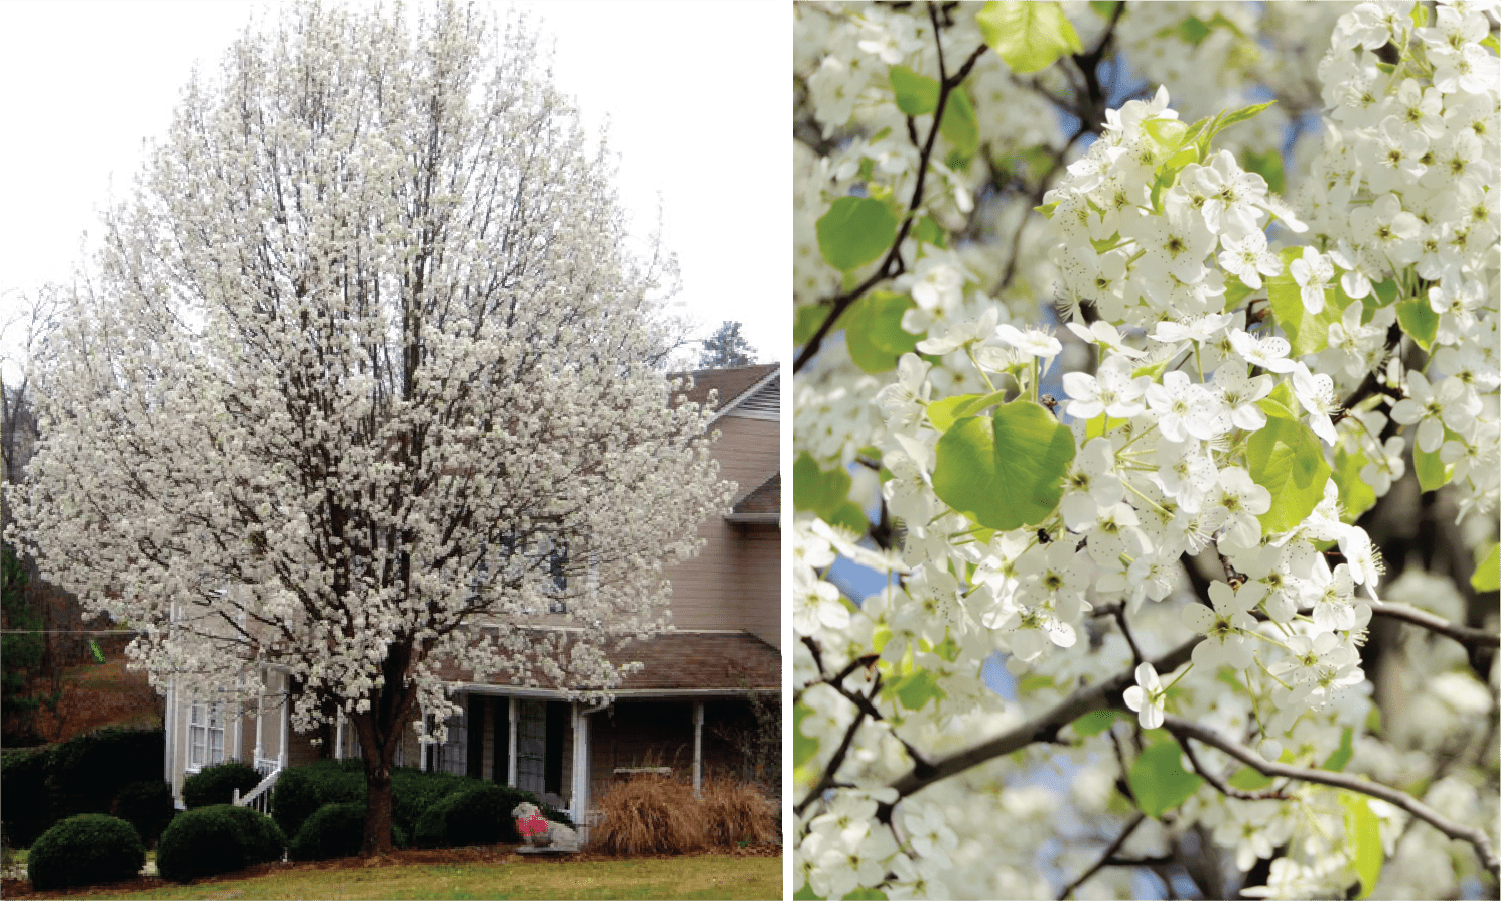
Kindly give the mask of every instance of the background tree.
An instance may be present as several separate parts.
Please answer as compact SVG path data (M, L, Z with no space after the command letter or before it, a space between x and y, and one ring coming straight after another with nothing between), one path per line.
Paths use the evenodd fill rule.
M695 552L697 523L728 501L703 437L704 412L670 402L672 386L653 369L653 272L627 251L607 157L593 150L522 24L498 28L476 9L447 3L420 12L296 5L234 45L217 79L194 78L133 197L113 212L93 277L72 293L70 315L53 343L55 365L42 403L43 439L14 505L21 538L48 574L98 608L146 630L130 651L157 681L225 700L255 696L267 664L284 669L298 687L291 718L303 730L340 711L358 734L369 790L364 853L389 848L392 763L399 739L426 712L453 712L439 668L604 694L623 676L606 652L665 626L663 567ZM566 542L580 575L559 586L550 574L551 551Z
M1496 113L1496 3L934 3L798 5L794 48L796 531L794 566L796 873L801 897L1119 897L1494 896L1497 891L1497 406Z
M699 368L727 368L752 365L755 361L755 351L741 334L742 324L737 321L725 321L709 338L704 340L698 363Z

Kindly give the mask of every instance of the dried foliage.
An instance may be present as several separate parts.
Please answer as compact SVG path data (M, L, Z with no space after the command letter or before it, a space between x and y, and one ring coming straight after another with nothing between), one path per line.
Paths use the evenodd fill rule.
M699 802L707 822L709 845L719 847L768 844L776 841L780 836L778 807L755 785L724 780L715 780L704 786Z
M705 806L694 795L691 786L680 781L656 776L638 776L611 787L598 802L601 819L595 830L592 843L596 850L622 855L686 853L702 849L709 843L709 830Z
M678 854L707 849L774 843L780 835L776 806L754 785L719 779L706 784L697 798L687 782L657 776L641 775L612 786L598 802L601 819L592 836L591 850L615 855Z

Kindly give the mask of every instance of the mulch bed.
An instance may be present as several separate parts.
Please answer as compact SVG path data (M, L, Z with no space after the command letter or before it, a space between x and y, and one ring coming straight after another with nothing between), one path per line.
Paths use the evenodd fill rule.
M308 870L336 870L399 865L447 865L473 863L513 863L563 864L574 861L610 861L628 858L587 850L575 854L527 855L513 853L520 845L495 845L446 849L397 849L385 856L373 859L351 858L299 863L283 862L257 865L234 873L197 880L193 884L240 881L249 878L297 869ZM155 875L114 883L75 888L71 891L33 892L28 879L0 879L0 897L7 899L32 898L60 898L95 893L118 894L151 891L171 884ZM781 855L781 845L770 845L718 849L708 852L718 856L751 857L777 857ZM634 855L634 859L669 859L686 855Z

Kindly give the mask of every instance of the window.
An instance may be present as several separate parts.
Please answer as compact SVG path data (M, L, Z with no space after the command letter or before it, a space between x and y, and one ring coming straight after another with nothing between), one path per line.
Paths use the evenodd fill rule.
M495 545L492 552L481 555L475 567L473 578L473 589L477 594L497 576L509 580L541 577L541 591L550 597L548 613L565 613L567 608L563 598L569 590L570 576L570 551L568 539L560 536L542 534L535 537L522 549L513 536L502 537Z
M224 762L225 728L221 705L195 701L191 705L188 728L189 748L188 770L196 772L207 766Z

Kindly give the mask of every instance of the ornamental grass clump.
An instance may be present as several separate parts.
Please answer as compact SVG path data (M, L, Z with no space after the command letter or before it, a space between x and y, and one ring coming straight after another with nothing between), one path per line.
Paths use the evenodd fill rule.
M613 786L599 800L600 821L593 838L593 846L604 853L625 855L646 854L679 854L700 850L708 845L710 830L704 805L695 797L691 786L675 780L654 776L639 776Z
M769 844L777 840L780 833L776 806L754 785L718 779L705 784L698 802L708 829L707 840L711 846L722 847Z

